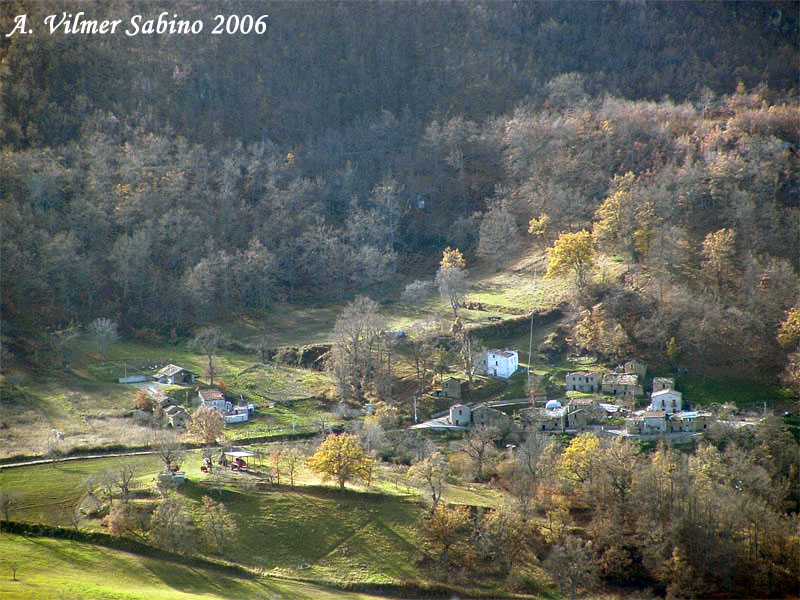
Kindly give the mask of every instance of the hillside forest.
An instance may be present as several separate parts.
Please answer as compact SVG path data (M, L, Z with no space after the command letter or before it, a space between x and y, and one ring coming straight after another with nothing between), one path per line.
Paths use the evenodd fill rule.
M575 3L432 3L409 7L394 3L326 4L309 13L301 2L268 4L273 27L264 38L180 39L156 36L151 40L57 36L3 39L3 310L5 347L16 356L33 358L42 328L57 329L103 316L115 317L123 328L189 329L222 316L267 309L271 302L383 293L400 279L431 274L445 245L499 264L532 243L549 244L562 232L592 230L597 249L632 262L623 282L601 282L584 291L585 345L612 353L630 347L664 358L669 340L692 363L752 373L776 373L786 365L786 351L776 342L776 329L797 300L798 243L798 105L791 83L797 71L797 22L781 3L682 4ZM136 4L112 2L95 7L100 16L144 10ZM30 12L46 14L60 3L34 3ZM217 5L186 6L185 11L213 13ZM699 44L713 19L715 42ZM545 220L534 236L527 232L532 218ZM585 35L587 23L598 23L599 34ZM392 51L366 52L377 45Z

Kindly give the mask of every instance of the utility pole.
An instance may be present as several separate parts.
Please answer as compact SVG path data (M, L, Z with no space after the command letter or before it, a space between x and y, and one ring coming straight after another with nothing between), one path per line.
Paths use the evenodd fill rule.
M528 366L527 375L527 388L530 393L530 387L531 371L533 367L532 344L534 320L535 306L535 295L537 271L537 266L534 264L534 272L531 307L531 321L530 326L529 347Z

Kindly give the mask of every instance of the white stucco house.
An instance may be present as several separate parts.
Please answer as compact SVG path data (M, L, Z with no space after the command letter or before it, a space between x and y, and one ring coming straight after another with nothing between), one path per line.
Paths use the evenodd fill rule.
M232 403L227 401L221 391L217 389L207 389L198 391L198 395L201 406L209 406L213 408L224 415L231 412L233 407Z
M683 406L682 399L682 393L672 389L662 389L651 394L651 402L647 410L656 411L663 411L667 414L672 414L681 411Z
M510 350L502 350L494 349L487 351L485 358L482 361L481 368L488 375L505 378L510 377L519 367L518 352Z

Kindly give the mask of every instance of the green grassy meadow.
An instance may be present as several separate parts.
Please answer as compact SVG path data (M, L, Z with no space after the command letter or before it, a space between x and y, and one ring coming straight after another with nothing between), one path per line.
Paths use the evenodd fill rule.
M419 565L419 521L426 513L423 490L408 486L397 466L382 464L375 469L372 488L350 484L343 494L334 484L323 484L317 475L301 468L294 487L289 486L285 474L281 485L267 483L268 465L259 466L253 459L250 474L226 474L219 483L200 472L201 454L197 451L187 453L181 468L187 472L188 482L174 491L185 499L197 520L201 515L201 500L205 494L224 503L238 525L238 535L225 553L225 559L270 576L336 585L355 584L409 584L429 585L434 583ZM294 595L285 595L280 586L273 596L267 594L282 582L233 580L229 588L212 585L212 576L196 568L159 564L153 560L114 551L98 550L84 544L44 539L25 540L3 535L3 543L18 546L18 556L25 556L25 569L20 572L21 583L1 579L17 597L51 597L45 574L50 564L59 571L53 585L71 593L63 597L112 598L169 597L169 588L203 597L246 597L250 594L267 593L266 597L305 597L303 585L286 588ZM154 489L154 477L162 464L153 456L89 459L0 470L0 489L12 490L19 501L10 514L12 520L70 527L70 516L85 494L79 487L84 480L125 463L137 465L137 489ZM503 501L501 492L482 484L447 485L444 502L497 508ZM109 578L79 578L83 568L98 570L103 559L120 567L109 568ZM83 518L79 524L83 531L107 531L101 520ZM149 573L133 586L123 574L136 569ZM167 575L174 582L161 589ZM56 561L45 558L53 554L64 558ZM316 589L311 588L309 597L315 597ZM329 597L367 597L353 595ZM75 568L60 568L69 563Z
M5 600L29 599L46 600L119 600L240 599L244 600L255 599L328 600L339 599L370 600L377 596L335 590L308 583L267 577L241 578L222 572L153 559L134 554L80 542L47 538L2 534L0 541L0 596ZM15 562L18 568L14 582L10 566Z
M138 480L151 480L164 465L155 456L150 455L127 457L113 457L91 460L61 461L51 464L0 469L0 487L4 490L12 490L19 500L10 517L15 520L61 526L69 526L71 514L82 498L84 493L80 488L83 481L90 477L94 477L106 470L112 470L124 464L135 466Z

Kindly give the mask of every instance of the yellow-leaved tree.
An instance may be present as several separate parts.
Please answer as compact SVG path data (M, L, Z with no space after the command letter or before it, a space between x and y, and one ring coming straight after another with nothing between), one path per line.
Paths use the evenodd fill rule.
M539 217L531 218L528 227L528 232L533 235L539 237L543 237L547 231L550 224L550 217L545 213L541 213Z
M790 349L796 346L800 345L800 307L795 307L789 310L785 318L781 323L778 330L777 339L783 348Z
M464 272L465 263L461 250L448 248L444 250L439 270L436 275L436 283L439 289L442 298L448 300L454 313L454 318L458 318L458 309L459 305L462 300L467 288L465 270Z
M572 440L558 461L556 468L558 474L568 485L581 486L591 484L596 474L598 464L600 439L590 433L582 433Z
M465 262L463 255L459 249L452 249L448 246L443 252L443 256L440 265L443 268L465 268Z
M318 449L307 461L308 468L322 475L324 480L333 479L338 482L340 489L344 490L346 482L354 480L368 480L371 472L372 460L365 452L354 435L346 433L329 435Z
M584 230L572 233L562 233L548 251L549 262L546 277L551 277L572 272L576 275L578 286L583 287L586 282L586 276L594 264L595 256L595 251L591 232Z
M610 249L620 251L628 250L634 232L636 228L636 207L633 196L632 189L635 179L634 174L630 172L623 175L615 175L612 184L610 193L595 213L594 234L599 244Z
M731 284L735 276L735 231L725 228L707 234L702 244L702 252L703 258L702 271L707 281L714 291L719 294L725 286Z

